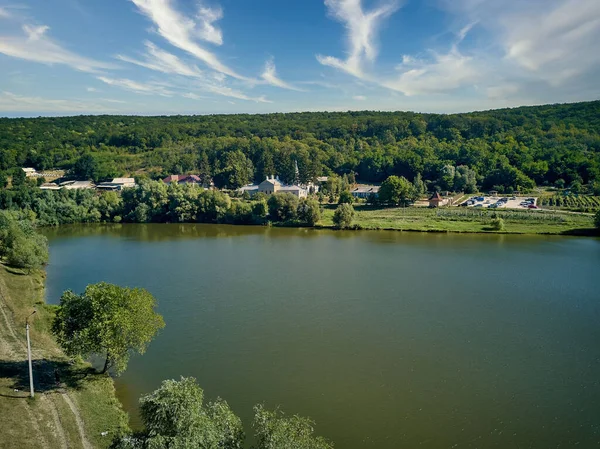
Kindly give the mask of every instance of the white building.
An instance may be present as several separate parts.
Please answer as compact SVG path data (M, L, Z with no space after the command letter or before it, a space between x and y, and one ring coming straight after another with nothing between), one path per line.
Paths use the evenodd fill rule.
M359 186L355 188L355 189L351 191L352 196L356 198L368 199L372 195L378 196L378 194L380 187L378 186L367 185L365 186Z
M26 168L22 168L22 169L25 173L26 177L32 177L36 175L36 170L33 168L28 167Z
M132 188L136 187L136 184L134 178L115 178L110 182L106 182L98 184L97 187L98 189L103 190L122 191L125 188Z
M90 181L67 181L60 184L60 188L63 188L67 190L86 189L94 189L95 185Z
M309 193L309 186L288 185L282 184L278 178L272 176L267 178L258 185L248 185L239 189L238 192L243 193L247 192L251 195L253 195L260 192L266 195L270 195L276 193L289 193L301 198L306 198Z

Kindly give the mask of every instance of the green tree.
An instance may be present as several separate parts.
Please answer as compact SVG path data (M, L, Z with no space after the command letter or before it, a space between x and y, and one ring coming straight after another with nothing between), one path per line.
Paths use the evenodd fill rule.
M348 228L352 225L352 221L355 213L354 208L349 204L345 203L338 206L334 213L333 220L334 225L338 228L343 229Z
M183 378L179 381L171 380L163 381L160 388L140 399L140 413L145 430L135 436L120 437L111 445L114 449L242 449L245 436L241 421L230 409L225 401L218 399L214 402L204 403L204 392L197 384L195 378Z
M48 243L46 237L35 233L29 236L23 234L16 236L6 254L6 258L9 265L20 268L26 268L29 272L33 269L40 268L48 262Z
M222 192L214 190L208 190L202 192L198 197L197 201L198 203L198 220L202 222L214 222L212 223L220 222L226 215L231 204L231 200L229 196Z
M412 184L404 177L390 176L382 184L379 191L379 199L383 204L400 205L406 206L415 200L415 191Z
M421 173L417 173L414 179L413 180L413 188L415 196L418 198L426 194L427 192L427 188L422 178Z
M299 205L297 211L298 219L302 222L309 226L314 226L318 223L321 218L321 212L319 203L316 200L308 198L304 198L300 200Z
M264 223L268 214L268 206L266 200L262 199L252 203L252 211L253 219L255 223L260 224Z
M329 442L322 437L314 435L314 422L310 419L298 416L287 416L282 412L278 410L274 411L268 411L261 404L254 407L255 415L253 425L257 444L255 449L333 449L333 444Z
M215 177L215 182L217 186L232 189L238 189L241 187L250 183L253 177L254 169L252 162L239 150L237 151L229 152L226 154L223 167Z
M41 267L48 262L48 243L46 237L37 233L32 223L26 220L18 220L14 214L4 211L0 211L0 256L5 257L8 264L15 267L28 269L28 271Z
M13 169L12 174L11 183L13 187L24 186L27 182L27 178L25 172L20 168L17 167Z
M600 210L596 212L594 219L594 221L596 228L600 229Z
M93 354L105 355L103 373L112 367L119 374L126 369L131 352L144 353L147 345L161 328L165 325L162 316L155 312L156 300L147 290L136 288L125 288L103 282L87 286L82 296L69 291L64 292L52 326L52 330L61 346L68 355L87 357Z
M269 214L270 218L275 221L288 221L296 219L299 200L296 196L290 193L277 193L270 196L268 200Z
M352 204L354 201L354 199L351 193L347 190L343 190L340 194L339 197L338 204L344 204L344 203L348 204Z
M77 178L81 179L97 181L99 173L99 165L96 159L90 154L85 154L78 159L73 166L71 170L71 174Z

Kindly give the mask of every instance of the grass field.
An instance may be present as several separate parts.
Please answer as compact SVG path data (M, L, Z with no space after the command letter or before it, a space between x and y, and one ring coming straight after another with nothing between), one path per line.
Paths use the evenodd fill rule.
M384 229L410 231L449 232L463 232L467 233L494 232L529 234L550 234L593 233L593 217L590 215L540 211L480 210L475 210L459 208L447 208L433 209L412 207L404 208L378 208L362 205L355 205L356 214L353 223L362 229ZM332 227L335 205L326 205L320 225ZM493 217L501 217L505 223L505 231L493 231L490 227L490 223Z
M127 428L127 418L116 398L112 380L109 376L95 374L87 364L70 362L57 346L49 331L54 309L44 303L44 272L39 270L28 275L0 264L0 448L13 449L30 448L49 449L60 448L107 448L115 434ZM29 386L24 319L36 308L37 312L32 318L31 335L33 359L35 398L29 399Z

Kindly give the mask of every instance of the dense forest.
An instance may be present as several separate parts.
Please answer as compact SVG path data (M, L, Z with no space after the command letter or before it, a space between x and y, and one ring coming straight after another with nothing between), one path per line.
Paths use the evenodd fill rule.
M266 175L277 174L285 183L294 180L296 162L299 166L301 181L309 181L320 175L353 174L361 182L381 182L391 175L403 176L412 182L419 173L430 190L464 190L465 183L484 189L497 189L501 191L526 190L538 185L566 186L581 185L597 189L600 182L600 101L582 103L530 107L448 115L395 112L297 113L257 115L168 116L154 117L126 116L88 116L21 119L0 119L0 181L6 185L6 180L19 167L30 166L40 170L55 168L68 169L73 176L101 181L115 176L128 174L156 179L169 174L195 173L213 178L218 187L236 188L251 181L261 181Z

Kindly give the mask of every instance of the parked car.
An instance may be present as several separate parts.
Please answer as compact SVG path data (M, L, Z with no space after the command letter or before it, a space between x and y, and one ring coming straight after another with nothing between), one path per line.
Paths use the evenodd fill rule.
M480 208L484 206L481 204L477 204L473 207L478 208Z
M529 204L527 207L530 209L539 209L537 208L539 207L534 204Z
M492 209L498 208L498 204L494 203L496 204L491 204L487 207L490 208L494 208Z
M514 196L510 198L510 200L514 200L518 199Z

